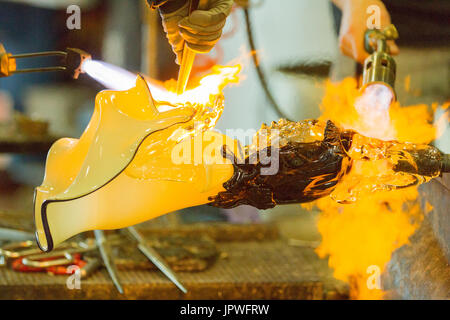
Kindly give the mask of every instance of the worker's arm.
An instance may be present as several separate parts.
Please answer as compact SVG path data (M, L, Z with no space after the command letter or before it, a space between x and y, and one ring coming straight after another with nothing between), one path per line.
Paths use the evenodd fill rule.
M331 0L342 12L342 18L339 37L339 44L341 52L361 63L362 63L368 55L364 48L364 34L368 27L368 21L373 22L371 19L373 14L377 12L369 11L368 13L368 8L374 5L379 8L379 15L380 29L382 29L390 24L391 24L391 18L384 4L379 0ZM393 41L388 41L391 54L398 54L399 49Z
M195 10L189 15L189 0L147 0L149 4L152 8L158 8L160 12L164 29L169 42L173 50L177 57L176 62L180 63L185 40L190 49L198 53L205 53L209 52L220 38L222 34L222 30L233 5L233 0L208 0L208 10Z

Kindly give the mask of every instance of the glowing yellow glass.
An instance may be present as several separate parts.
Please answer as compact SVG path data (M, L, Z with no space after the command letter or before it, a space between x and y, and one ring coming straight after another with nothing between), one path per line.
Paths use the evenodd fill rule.
M135 88L125 91L102 91L96 97L94 113L88 126L80 139L63 138L56 142L49 151L44 182L35 190L35 219L38 243L43 251L49 251L63 241L74 235L84 231L99 229L115 229L130 226L175 210L208 202L208 198L223 190L222 184L232 176L233 170L231 163L224 160L220 163L212 163L213 161L194 161L195 153L188 155L191 159L185 163L175 164L172 160L170 151L174 145L186 146L190 148L195 137L185 129L194 127L195 116L200 112L192 107L176 107L160 113L145 80L138 76ZM202 151L208 148L216 141L225 141L224 136L211 131L203 132L212 139L203 139Z

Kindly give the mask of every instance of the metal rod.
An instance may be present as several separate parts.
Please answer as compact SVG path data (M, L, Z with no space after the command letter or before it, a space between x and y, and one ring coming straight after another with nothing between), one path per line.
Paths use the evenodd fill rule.
M165 263L163 257L161 257L159 253L153 248L145 244L145 240L139 231L137 231L135 227L127 227L128 230L138 243L138 248L151 262L185 294L187 293L187 290L179 280L176 275L174 271Z
M143 244L138 244L139 249L156 267L176 285L182 292L186 294L187 290L181 283L177 278L175 274L163 261L159 254L152 248Z
M196 53L188 47L186 43L184 43L183 53L182 55L180 67L178 77L176 91L178 95L182 94L185 91L195 59ZM189 15L194 11L198 9L205 10L207 7L207 1L203 0L190 0L189 9Z
M17 54L9 56L9 58L13 59L28 58L40 57L53 56L61 56L66 57L67 53L63 51L46 51L42 52L29 53L21 54ZM32 68L15 70L11 71L11 74L28 73L41 72L45 72L64 71L68 69L64 66L55 66L51 67L48 67Z
M13 229L0 227L0 240L21 241L30 240L34 239L34 235L31 233Z
M111 259L110 255L110 251L106 248L107 244L106 243L106 239L102 230L94 230L95 237L96 241L98 247L104 264L113 282L117 289L120 294L123 294L123 290L118 278L116 269L114 263Z
M43 72L64 71L68 68L60 66L57 66L53 67L47 67L35 68L23 69L15 70L11 72L13 74L20 73L24 73Z
M137 231L135 227L131 226L127 228L127 229L136 241L140 243L145 241L144 237L142 236L140 232Z
M15 54L10 56L10 58L16 58L14 59L23 58L33 57L48 56L67 56L67 53L63 51L46 51L42 52L31 53L19 54Z

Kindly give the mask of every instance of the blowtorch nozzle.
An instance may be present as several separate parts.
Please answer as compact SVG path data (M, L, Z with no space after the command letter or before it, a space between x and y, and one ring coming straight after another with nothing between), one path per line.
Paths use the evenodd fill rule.
M384 29L385 30L371 29L366 31L364 40L365 50L371 55L364 61L363 77L362 90L365 90L369 86L375 84L382 84L391 90L393 99L396 99L395 89L396 69L396 65L395 61L390 54L387 44L387 40L394 40L398 38L398 33L394 25L391 25Z
M91 55L88 53L80 49L74 48L67 48L66 50L67 54L65 62L66 69L71 75L73 79L77 79L80 73L84 73L82 66L85 61L91 59Z

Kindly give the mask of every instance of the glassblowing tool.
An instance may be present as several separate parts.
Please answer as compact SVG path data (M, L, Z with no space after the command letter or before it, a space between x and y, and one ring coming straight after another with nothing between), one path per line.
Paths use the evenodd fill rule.
M32 258L35 260L30 260L27 258L20 258L15 260L10 264L13 270L24 272L43 272L55 275L66 275L74 273L79 274L81 278L87 278L101 266L101 262L99 258L83 257L78 253L74 254L67 254L60 258L56 257L50 260L42 254L42 258ZM72 269L74 265L79 269Z
M399 37L398 32L395 26L392 24L382 30L376 29L367 30L364 39L365 50L371 55L364 61L362 90L364 90L370 86L376 84L381 84L388 88L392 94L392 99L396 99L395 87L396 71L396 65L395 61L390 54L389 48L387 44L387 40L395 40Z
M86 278L96 270L101 264L100 259L84 256L83 254L97 249L95 242L90 238L85 241L75 242L70 242L61 246L56 250L49 254L43 254L33 241L14 242L6 245L0 248L0 260L3 260L5 266L7 258L12 260L11 265L12 269L23 272L45 272L53 274L59 274L63 275L69 273L69 267L74 265L79 267L79 273L82 278Z
M111 278L119 293L122 294L124 293L121 285L119 281L116 268L114 262L111 257L111 249L109 245L106 241L106 238L102 230L94 230L95 237L97 246L99 250L104 264Z
M135 227L132 226L127 228L129 232L138 243L138 248L155 266L175 284L182 292L186 294L187 290L181 283L178 279L175 273L164 261L164 260L155 249L146 244L144 237L137 231Z
M83 50L75 48L68 48L64 51L51 51L20 54L15 54L7 53L3 45L0 42L0 77L7 77L14 74L25 73L41 72L64 71L68 72L73 79L77 79L80 73L84 73L81 66L85 60L91 59L91 55ZM63 62L61 65L55 66L25 69L17 69L17 59L33 58L38 57L52 57L50 56L63 58Z
M184 45L182 57L179 71L177 85L176 90L177 94L181 94L185 91L193 65L195 59L196 53L188 47L186 43ZM189 14L198 9L203 10L207 9L207 0L190 0L189 7Z
M9 228L4 228L0 227L0 241L4 240L11 241L24 241L34 239L34 235L31 233L20 230L17 230Z

